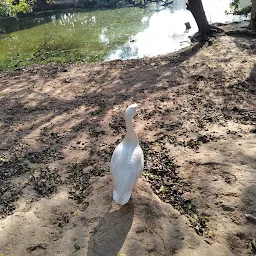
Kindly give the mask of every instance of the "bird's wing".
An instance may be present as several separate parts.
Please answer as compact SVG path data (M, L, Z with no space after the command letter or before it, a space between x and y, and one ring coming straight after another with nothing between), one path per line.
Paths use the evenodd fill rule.
M116 148L113 153L111 160L110 166L112 175L113 183L116 190L120 193L125 193L132 190L138 179L141 175L143 170L144 164L144 159L142 150L139 145L131 146L135 149L124 147L124 144L121 142Z
M133 153L132 160L132 164L135 168L136 174L136 180L135 184L136 183L138 179L141 175L144 168L144 157L143 152L141 148L138 144Z
M112 155L110 165L111 172L113 173L113 171L117 168L115 168L121 160L123 157L124 152L123 151L123 142L121 142L115 149Z
M120 179L119 174L120 167L122 170L122 166L121 166L124 161L123 159L125 154L123 146L123 142L121 142L115 149L112 155L110 164L110 168L112 176L114 187L116 187L116 183L117 185Z

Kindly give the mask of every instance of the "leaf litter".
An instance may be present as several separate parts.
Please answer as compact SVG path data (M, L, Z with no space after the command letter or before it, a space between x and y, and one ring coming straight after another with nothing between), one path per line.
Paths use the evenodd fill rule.
M143 175L147 181L151 184L152 188L161 200L172 205L176 209L187 216L189 220L191 225L199 235L207 234L208 230L208 224L210 220L209 216L204 215L198 213L195 203L191 199L184 197L184 193L190 191L190 184L184 180L179 177L179 172L178 170L179 166L175 165L172 156L171 158L169 150L164 147L162 137L161 139L151 142L142 142L141 146L143 150L145 159L145 166L144 170ZM162 150L154 150L154 146L160 146Z

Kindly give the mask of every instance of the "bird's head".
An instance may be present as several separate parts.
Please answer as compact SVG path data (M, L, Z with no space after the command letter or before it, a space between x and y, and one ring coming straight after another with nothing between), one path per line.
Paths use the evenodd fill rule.
M137 110L137 104L135 103L136 104L129 105L126 110L125 115L127 117L132 117L136 114Z

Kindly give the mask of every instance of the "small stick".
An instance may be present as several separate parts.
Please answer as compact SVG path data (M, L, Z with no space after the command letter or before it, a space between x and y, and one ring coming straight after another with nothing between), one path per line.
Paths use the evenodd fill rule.
M256 222L256 217L254 215L250 214L245 214L245 216L248 220Z

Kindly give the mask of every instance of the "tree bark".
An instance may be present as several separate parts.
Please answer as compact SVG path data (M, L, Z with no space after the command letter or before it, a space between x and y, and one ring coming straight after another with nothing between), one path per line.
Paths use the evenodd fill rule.
M204 35L202 34L207 34L211 32L211 27L207 20L206 15L204 10L203 5L201 0L188 0L187 7L187 8L192 14L198 26L199 32L199 34Z
M39 11L43 11L47 9L47 5L46 0L37 0L36 2L35 0L34 7L33 6L34 10Z
M256 31L256 0L252 0L252 5L251 14L251 18L249 28L250 29L254 31Z

